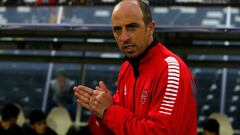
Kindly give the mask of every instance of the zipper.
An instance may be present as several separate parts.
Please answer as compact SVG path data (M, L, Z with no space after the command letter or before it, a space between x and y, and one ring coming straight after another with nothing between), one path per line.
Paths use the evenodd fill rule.
M135 98L136 100L136 92L135 88L136 90L136 85L138 77L136 78L135 78L133 92L133 113L135 113L135 109L136 103Z

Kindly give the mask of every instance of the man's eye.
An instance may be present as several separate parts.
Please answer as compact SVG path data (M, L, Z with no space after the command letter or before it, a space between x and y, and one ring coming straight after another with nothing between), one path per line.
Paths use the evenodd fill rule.
M121 32L121 28L116 27L112 29L114 30L113 31L116 33L120 33Z
M128 25L127 28L128 30L132 31L136 29L136 25L135 25L131 24L133 25Z

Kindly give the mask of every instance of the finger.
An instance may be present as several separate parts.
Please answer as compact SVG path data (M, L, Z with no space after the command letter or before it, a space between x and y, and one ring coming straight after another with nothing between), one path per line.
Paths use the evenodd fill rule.
M79 95L78 94L78 98L84 102L88 104L90 103L90 98L88 97L83 96Z
M89 104L86 103L80 99L77 99L77 103L78 103L82 106L89 110L90 111L92 111L89 105Z
M96 101L96 96L92 96L90 99L90 104L89 102L90 106L92 105L96 105L99 104L97 100Z
M97 86L96 85L96 90L93 91L93 93L95 96L103 93L106 93L103 89Z
M93 93L93 90L92 89L85 86L80 85L76 87L74 87L75 93L75 94L79 93L78 94L83 96L86 97L91 97Z
M98 113L100 113L98 112L102 109L102 105L96 100L93 100L89 105L89 106L93 112Z
M73 89L75 92L77 90L77 86L74 86Z
M91 102L90 101L90 98L92 96L87 93L79 91L81 92L79 92L75 91L74 94L77 98L82 100L87 103Z
M80 85L76 86L74 86L73 89L75 91L79 91L82 90L78 88L82 86Z
M110 97L105 93L101 93L95 96L95 100L99 102L100 104L108 101Z
M77 93L78 94L81 96L88 98L89 98L94 94L90 94L84 91L79 91L81 92Z
M83 91L87 93L92 94L93 89L90 88L82 85L80 85L77 87L78 91Z
M103 81L99 81L99 87L103 89L101 90L105 90L103 91L108 92L109 91L107 87Z

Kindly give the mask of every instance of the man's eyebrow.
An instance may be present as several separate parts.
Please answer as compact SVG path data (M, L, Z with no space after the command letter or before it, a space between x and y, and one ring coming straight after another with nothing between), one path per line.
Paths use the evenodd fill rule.
M115 25L114 27L113 25L113 28L117 28L122 26Z
M137 23L128 23L130 24L126 24L125 27L136 26L140 25ZM113 29L118 29L122 28L122 26L116 25L111 28Z
M112 29L120 29L122 27L120 26L116 25L118 26L113 26Z
M127 27L130 26L138 26L138 23L130 23L126 25Z

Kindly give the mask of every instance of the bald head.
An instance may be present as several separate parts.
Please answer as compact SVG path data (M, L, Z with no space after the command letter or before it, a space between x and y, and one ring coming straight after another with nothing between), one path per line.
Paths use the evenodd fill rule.
M153 40L153 34L155 26L155 24L151 19L150 15L151 16L149 7L147 4L137 0L123 0L114 7L112 14L112 28L114 36L120 49L128 58L133 59L141 55L149 45L150 45ZM145 12L148 11L150 12Z
M146 25L150 23L151 21L152 23L152 17L149 5L147 3L143 2L140 0L123 0L117 4L114 8L112 14L112 18L116 13L120 12L124 12L124 13L126 12L127 14L132 13L137 13L138 15L141 14L143 18L142 18L145 24Z

